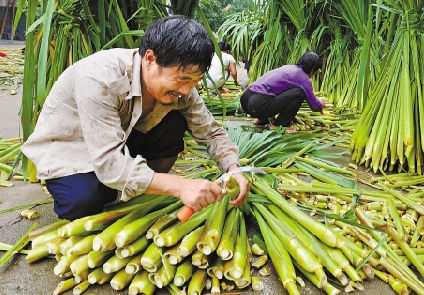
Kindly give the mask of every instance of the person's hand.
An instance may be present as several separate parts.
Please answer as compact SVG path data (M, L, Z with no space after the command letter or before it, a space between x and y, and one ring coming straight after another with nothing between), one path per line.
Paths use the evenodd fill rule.
M186 205L192 208L196 211L200 211L209 205L221 200L223 196L223 191L221 187L217 184L212 182L205 179L184 179L183 183L181 183L180 194L179 192L178 198Z
M241 173L231 175L237 180L240 188L239 196L235 199L228 202L232 205L237 206L235 207L242 205L247 199L250 188L249 183L245 176ZM238 165L233 165L227 170L230 171L238 167Z
M318 99L321 103L323 107L326 107L326 98L324 97L319 97Z
M239 174L234 174L232 175L237 181L239 185L240 189L240 191L238 197L235 199L230 201L229 203L237 207L241 205L247 200L248 194L250 189L248 180L246 178L242 173L237 173Z

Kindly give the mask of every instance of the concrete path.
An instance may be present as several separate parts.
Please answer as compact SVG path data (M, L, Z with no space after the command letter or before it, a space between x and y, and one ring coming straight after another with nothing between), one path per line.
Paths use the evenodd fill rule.
M55 259L45 259L30 265L25 260L24 256L18 254L12 261L0 269L0 295L40 295L51 294L61 279L53 274L53 269L56 263ZM12 244L36 221L41 226L54 222L57 218L53 211L53 203L35 207L40 213L40 218L32 221L19 218L19 210L4 214L0 214L0 241ZM49 198L40 184L33 184L20 181L13 181L14 186L9 188L0 187L0 210L43 200ZM0 137L7 138L17 137L22 134L20 126L18 114L22 92L21 86L16 95L6 95L0 97ZM262 278L266 286L263 292L255 292L248 290L244 293L236 294L286 294L274 270L269 277ZM378 295L383 294L388 295L395 294L388 285L377 279L364 282L365 292L353 292L349 294L373 294ZM127 291L118 292L114 290L107 284L103 286L92 286L86 293L108 295L127 294ZM324 294L305 279L306 287L300 289L301 293L311 295ZM254 220L248 219L248 230L250 238L257 229ZM6 46L23 46L15 43ZM157 294L166 294L166 292L157 292ZM5 45L0 42L0 48ZM69 291L63 294L73 294ZM344 161L350 161L347 157Z

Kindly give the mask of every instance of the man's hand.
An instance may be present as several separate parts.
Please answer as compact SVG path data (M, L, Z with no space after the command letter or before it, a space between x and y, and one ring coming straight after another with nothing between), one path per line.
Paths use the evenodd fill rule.
M185 179L179 176L165 173L155 173L149 187L147 188L146 193L155 194L166 194L174 196L178 198L186 205L198 212L209 205L221 200L225 192L218 184L205 179ZM246 201L249 190L249 184L246 178L240 173L238 174L234 174L233 176L237 181L240 187L240 192L237 198L229 203L237 207ZM229 171L238 167L238 164L232 164L228 170Z
M219 185L208 180L202 179L185 179L179 176L165 173L154 173L153 179L145 192L151 194L170 195L179 198L183 203L196 211L200 211L205 207L222 199L224 193Z
M224 194L222 188L217 184L204 179L184 179L181 184L180 190L177 196L186 205L192 208L196 211L200 211L201 210L209 205L221 200Z
M248 195L250 189L248 180L244 176L242 173L239 173L231 175L237 180L240 188L240 192L237 198L229 202L231 204L237 207L244 203L247 199ZM232 164L228 170L229 171L230 171L238 167L240 167L236 164Z

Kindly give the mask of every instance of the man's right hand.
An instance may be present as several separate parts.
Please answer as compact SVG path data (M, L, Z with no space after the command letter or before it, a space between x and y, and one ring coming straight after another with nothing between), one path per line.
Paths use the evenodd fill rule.
M211 204L221 200L225 193L219 185L206 179L185 179L179 176L165 173L155 173L149 187L145 192L146 193L154 194L171 195L178 198L186 205L192 208L196 211L199 211Z
M186 205L192 208L196 211L200 211L201 210L209 205L221 200L224 194L222 188L217 184L213 182L203 179L183 179L182 182L179 193L176 197L177 197Z

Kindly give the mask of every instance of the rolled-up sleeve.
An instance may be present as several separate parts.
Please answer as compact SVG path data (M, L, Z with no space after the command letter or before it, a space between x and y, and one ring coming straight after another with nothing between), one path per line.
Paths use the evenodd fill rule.
M219 126L207 108L196 90L194 88L189 99L188 106L180 111L183 114L187 121L189 129L193 137L198 143L206 145L208 152L218 164L221 171L226 172L232 164L239 164L238 148L236 144L231 141L223 128Z
M85 142L94 171L96 175L102 183L109 187L122 191L121 200L125 201L144 192L150 184L153 177L154 171L148 167L145 159L140 156L133 158L130 156L129 151L125 144L126 136L125 132L121 126L121 121L118 110L119 103L118 98L119 93L112 93L110 87L104 83L92 77L85 76L76 79L75 98L79 114L80 124Z

